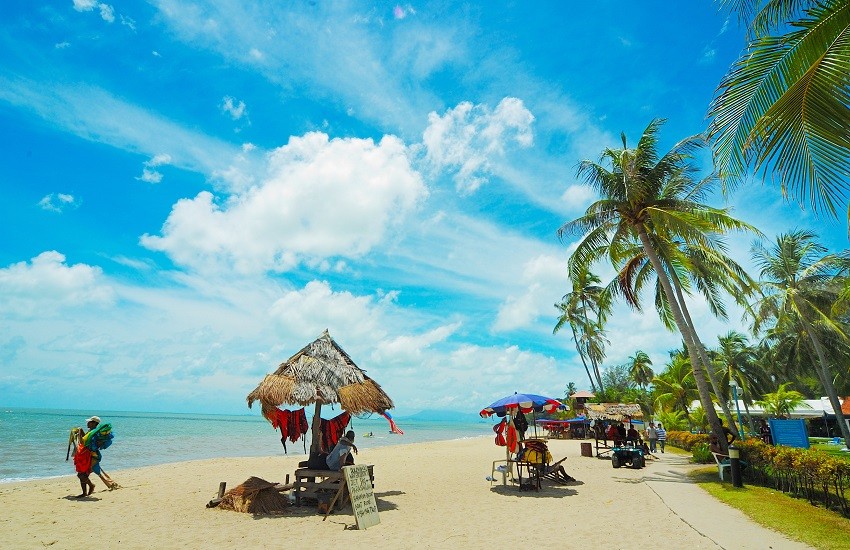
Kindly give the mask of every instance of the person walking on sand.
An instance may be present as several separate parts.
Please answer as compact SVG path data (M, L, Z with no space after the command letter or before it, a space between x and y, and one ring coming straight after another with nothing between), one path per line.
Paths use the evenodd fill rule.
M662 454L665 452L666 438L667 440L666 434L667 435L666 431L661 423L659 422L656 429L657 439L658 445Z
M82 488L82 494L78 498L89 496L94 492L95 486L90 477L92 472L96 473L110 490L118 488L118 484L102 469L100 464L102 457L100 449L108 447L112 440L111 427L107 424L98 429L101 419L97 416L92 416L86 420L86 432L81 428L75 428L72 437L76 439L76 445L74 453L75 468ZM103 434L93 433L98 431Z
M650 422L648 427L646 430L646 434L650 453L655 453L657 444L658 436L655 426L654 422Z

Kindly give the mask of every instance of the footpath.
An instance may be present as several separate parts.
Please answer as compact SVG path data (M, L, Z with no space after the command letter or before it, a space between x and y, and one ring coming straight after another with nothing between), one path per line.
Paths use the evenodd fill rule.
M750 519L740 511L717 500L690 480L688 472L701 466L689 464L686 457L669 453L663 454L658 453L658 460L651 464L644 481L667 507L695 531L721 548L731 550L763 550L767 549L780 550L795 550L812 549L807 545L790 539L781 534L761 526Z

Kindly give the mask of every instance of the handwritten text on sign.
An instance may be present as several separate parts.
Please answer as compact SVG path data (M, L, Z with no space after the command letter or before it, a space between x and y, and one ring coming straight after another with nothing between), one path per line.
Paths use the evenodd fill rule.
M356 522L358 529L365 529L371 527L380 523L377 506L372 488L368 467L365 465L355 465L342 467L344 473Z

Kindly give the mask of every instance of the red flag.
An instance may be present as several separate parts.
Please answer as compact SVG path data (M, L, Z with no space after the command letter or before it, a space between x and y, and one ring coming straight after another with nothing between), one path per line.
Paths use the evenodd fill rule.
M383 416L388 420L390 427L390 432L396 434L403 435L404 433L396 424L388 412L385 411L380 413Z

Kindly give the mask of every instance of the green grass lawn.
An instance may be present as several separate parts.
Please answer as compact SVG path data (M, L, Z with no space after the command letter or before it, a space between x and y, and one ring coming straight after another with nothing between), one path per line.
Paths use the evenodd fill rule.
M839 445L828 443L829 440L825 438L810 438L810 442L811 448L828 454L831 456L845 460L850 461L850 452L842 451L840 450L844 447L843 442Z
M691 474L696 482L713 496L723 502L740 510L757 523L799 541L819 549L831 550L846 549L850 540L850 520L838 514L810 504L807 500L795 498L770 488L746 485L742 488L735 488L728 482L719 482L716 467L707 467L696 470Z

